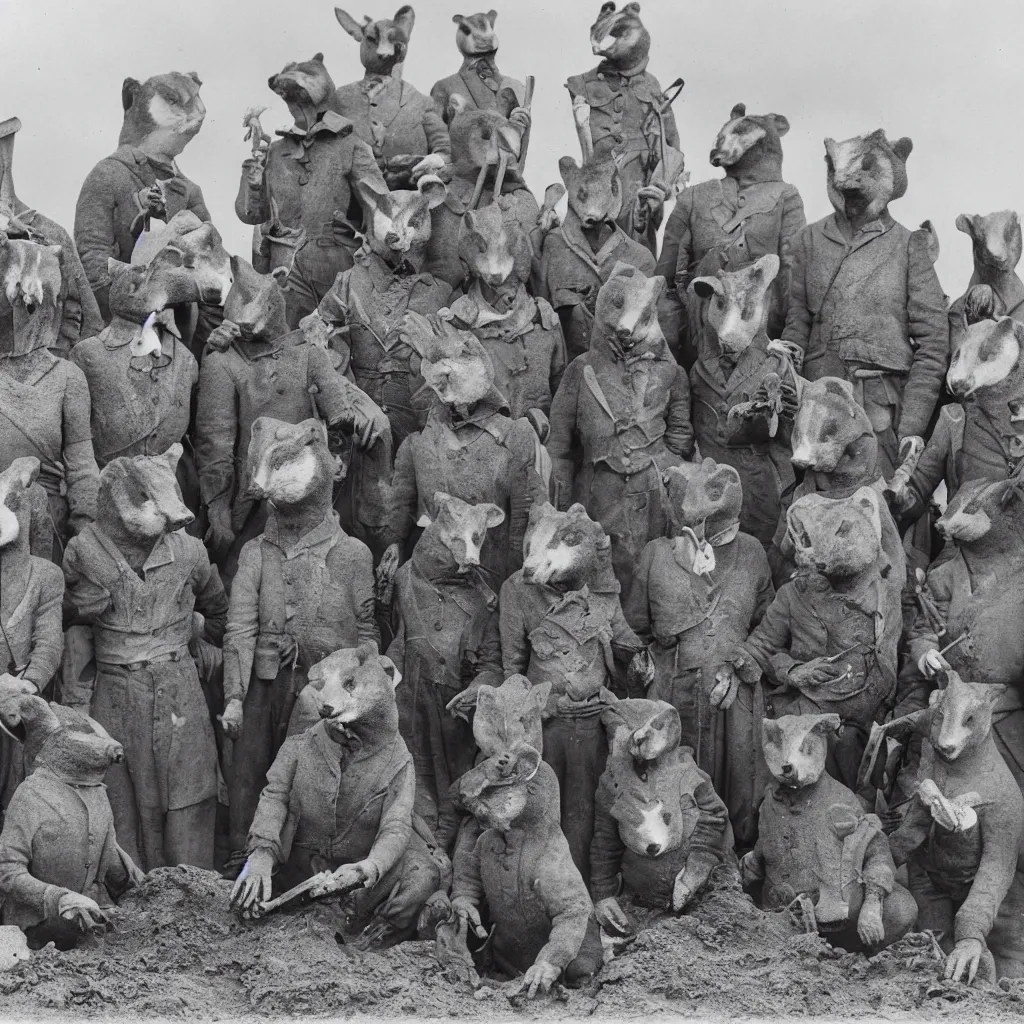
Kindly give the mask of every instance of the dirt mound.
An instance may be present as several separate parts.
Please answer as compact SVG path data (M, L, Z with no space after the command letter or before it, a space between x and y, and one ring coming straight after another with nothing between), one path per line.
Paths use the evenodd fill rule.
M231 885L210 873L192 868L158 869L114 911L114 931L67 954L44 949L9 973L0 973L0 1002L6 1015L79 1018L99 1016L175 1016L206 1019L229 1016L405 1016L419 1019L490 1016L541 1019L644 1015L656 1012L703 1016L843 1016L1019 1018L1024 1011L1024 985L1012 982L988 991L938 982L939 956L929 936L912 935L872 960L832 949L816 936L800 934L785 915L762 913L741 892L726 889L709 894L687 916L651 916L635 942L607 965L591 986L524 1002L508 998L509 987L486 981L478 990L440 970L429 943L407 943L383 953L361 954L338 942L331 908L324 904L276 914L257 924L242 923L226 909Z

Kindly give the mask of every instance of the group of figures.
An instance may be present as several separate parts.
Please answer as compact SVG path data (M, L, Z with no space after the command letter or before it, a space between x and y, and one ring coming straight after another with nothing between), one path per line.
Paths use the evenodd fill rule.
M836 945L873 952L914 928L937 933L951 979L1024 974L1024 628L1024 293L1019 216L1009 212L957 218L974 245L974 277L950 305L935 275L936 232L897 224L887 206L905 193L911 141L875 132L825 145L830 216L807 226L799 191L780 177L787 118L733 107L710 153L725 175L687 188L669 94L646 69L650 42L636 3L605 3L589 33L599 65L567 82L582 160L564 156L540 205L524 182L532 88L498 71L494 12L454 18L462 66L424 96L401 78L415 14L408 6L386 21L336 16L358 44L364 77L337 89L320 53L269 78L295 122L270 139L252 108L235 213L255 230L250 261L227 252L197 186L175 162L206 116L196 73L124 81L121 144L83 183L72 237L17 197L11 165L18 119L0 123L0 723L2 919L35 945L72 946L146 870L183 863L225 872L242 915L255 919L296 898L335 898L342 932L361 949L432 937L440 956L521 977L530 994L594 975L605 939L627 939L651 910L680 912L717 879L739 879L766 909L790 908Z

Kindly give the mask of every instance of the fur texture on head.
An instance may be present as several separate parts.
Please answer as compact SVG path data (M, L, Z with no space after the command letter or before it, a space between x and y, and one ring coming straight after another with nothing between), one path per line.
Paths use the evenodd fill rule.
M119 138L119 145L137 146L146 142L148 150L159 152L169 158L176 157L199 131L205 119L206 108L198 93L202 84L196 72L171 72L154 76L141 83L133 78L125 78L121 94L124 118Z
M594 157L580 165L572 157L564 156L559 161L559 171L566 190L569 207L579 220L584 229L591 229L605 223L613 223L620 216L622 205L622 185L620 172L611 156Z
M582 505L577 503L564 512L559 512L549 502L535 503L531 506L524 544L523 581L530 584L545 585L564 590L578 589L585 583L593 583L605 578L611 567L611 542L601 525L591 519Z
M421 357L420 371L425 381L443 404L456 408L472 406L487 396L493 388L495 371L490 357L478 339L471 332L457 329L448 322L435 317L429 319L415 312L408 312L403 323L402 337Z
M32 488L39 475L40 463L36 457L21 457L13 460L9 466L0 473L0 550L17 548L28 553L30 543L32 518L34 505Z
M759 334L764 333L769 313L771 287L780 269L780 258L774 254L765 254L750 266L734 271L719 270L714 276L697 277L690 284L689 289L692 294L708 301L706 316L708 324L716 337L721 351L735 359L742 354Z
M1008 689L1007 685L964 682L956 672L950 670L939 674L939 689L933 692L930 704L930 742L936 754L943 762L954 762L967 752L978 748L987 741L991 730L993 709Z
M489 503L471 504L439 490L433 494L434 519L421 520L420 525L425 527L423 536L439 542L450 554L459 573L466 574L480 565L480 555L487 531L501 525L505 519L505 512L496 505Z
M100 473L97 503L97 522L105 532L123 533L140 542L154 542L163 535L182 529L194 522L194 516L184 504L175 474L182 451L181 443L175 443L164 455L121 457L111 460Z
M889 203L905 194L907 186L906 161L914 147L912 141L905 137L890 143L882 129L839 142L829 138L825 139L828 194L834 208L851 220L870 221L885 212Z
M480 168L497 166L503 154L510 165L514 163L520 152L522 138L517 129L506 119L512 108L510 103L499 103L499 110L463 109L459 95L451 97L450 121L449 126L453 168L456 176L475 181Z
M287 274L287 268L281 267L266 275L258 273L249 262L232 255L230 262L233 281L224 304L224 320L235 324L239 328L241 340L245 342L255 341L270 342L289 332L286 316L286 301L281 285Z
M550 696L551 686L550 680L534 686L524 675L511 675L498 688L483 684L478 688L476 707L473 719L473 736L482 754L489 757L516 750L523 745L539 750L543 749L542 719Z
M742 486L740 476L734 468L706 457L700 462L671 467L662 475L668 498L668 513L676 533L688 527L702 540L706 540L713 544L728 534L738 526L742 501Z
M335 456L329 451L326 427L322 421L310 418L295 425L261 415L252 424L248 455L249 496L257 500L267 499L279 512L287 513L311 504L324 506L325 515L331 504L333 484L341 475Z
M459 51L466 57L475 57L496 53L500 42L494 28L497 12L493 10L484 13L479 13L467 16L456 14L451 19L457 25L456 41Z
M870 487L862 487L847 499L831 498L818 494L808 494L794 501L787 512L788 532L794 543L795 559L798 566L811 569L834 581L850 579L877 565L882 555L882 512L878 492Z
M360 44L360 61L366 71L376 74L390 74L396 66L405 62L416 15L410 5L402 5L391 19L382 19L374 21L366 15L362 25L341 8L335 7L335 15L342 28Z
M1009 210L1002 210L985 215L959 214L955 222L958 230L967 234L971 238L975 265L999 272L1011 272L1020 261L1022 252L1022 233L1019 213Z
M959 546L991 552L1005 552L1007 558L1019 548L1024 531L1024 492L1019 481L1012 480L996 481L979 479L965 482L956 493L936 523L939 532Z
M433 175L423 175L413 190L394 190L379 195L369 191L368 200L372 212L367 240L368 247L390 266L397 268L408 262L417 268L431 236L432 226L431 212L444 202L447 194L447 187L441 179Z
M595 327L593 344L608 347L615 358L649 352L659 352L665 348L665 339L658 318L658 303L667 285L662 276L647 277L636 267L620 261L616 263L610 275L598 292L595 308Z
M768 769L778 784L790 788L803 788L817 782L824 770L829 740L841 733L842 725L838 714L817 715L787 715L776 719L764 718L761 724L763 750Z
M649 53L651 38L640 18L640 5L637 1L625 4L621 11L616 11L616 4L610 0L601 5L598 17L589 30L593 53L618 68L628 70L644 63Z
M557 783L553 771L543 763L540 753L532 747L521 745L489 757L464 774L453 788L456 803L475 817L484 828L492 828L504 833L514 829L559 828L559 806Z
M1005 400L1024 397L1024 369L1020 355L1024 347L1024 325L1012 318L1004 316L994 320L984 319L969 325L964 331L956 332L953 351L946 379L950 392L961 398L969 398L977 393L993 390L999 394L978 394L978 402L987 406L993 401Z
M323 53L316 53L311 60L289 63L277 74L268 78L268 87L285 101L298 127L309 128L328 110L335 109L336 87L324 64Z
M460 226L459 241L459 258L466 267L470 279L482 281L492 288L497 288L510 280L524 283L529 280L534 254L532 243L511 211L500 201L465 213Z
M792 431L792 462L794 466L819 473L831 474L857 468L862 470L866 482L875 474L877 459L877 442L868 415L855 399L852 383L836 377L823 377L802 387Z
M782 157L781 137L788 133L790 126L787 118L778 114L748 115L744 103L738 103L732 109L729 119L720 130L710 154L710 162L712 166L725 168L727 176L736 176L753 164L770 164L781 169Z

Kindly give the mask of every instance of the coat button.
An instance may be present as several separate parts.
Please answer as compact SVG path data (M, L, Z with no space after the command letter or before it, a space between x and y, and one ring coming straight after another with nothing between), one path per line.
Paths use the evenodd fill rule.
M434 627L436 631L440 632L443 628L443 624L440 622L435 622Z

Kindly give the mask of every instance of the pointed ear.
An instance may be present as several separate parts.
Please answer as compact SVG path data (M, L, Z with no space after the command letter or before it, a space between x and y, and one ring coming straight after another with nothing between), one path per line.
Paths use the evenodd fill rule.
M717 277L697 277L692 280L689 286L688 290L690 294L702 299L709 299L716 294L720 295L724 295L724 289L720 281Z
M138 92L142 87L140 81L129 77L124 79L122 86L121 96L123 109L126 111L130 109Z
M746 114L746 108L744 103L736 103L730 112L729 119L734 120L744 117Z
M335 7L334 11L336 19L340 25L352 38L361 43L364 35L363 26L358 23L354 18L341 8Z
M783 115L772 113L766 116L772 120L777 135L781 137L788 133L790 129L790 124L787 118Z
M33 456L24 456L13 460L7 472L11 473L18 481L22 488L26 490L34 484L40 471L40 460Z
M974 223L975 219L974 215L961 213L957 217L955 223L957 230L967 234L973 239L975 238L974 229Z
M565 187L569 189L574 174L578 172L580 168L576 161L570 156L564 156L559 159L558 164L560 174Z
M392 689L395 690L403 678L401 673L391 659L385 655L381 655L379 658L380 665L391 680Z
M166 462L172 473L176 473L178 463L183 453L183 445L179 442L174 442L167 450L161 458Z
M994 707L1006 693L1009 688L1006 684L986 684L984 691L984 698L990 705Z
M918 229L926 234L927 242L927 253L932 264L936 263L940 255L940 244L937 232L931 220L922 221Z
M186 73L188 77L193 80L197 87L201 87L203 84L198 75L196 71L191 71Z
M409 5L403 5L395 14L393 20L403 32L408 40L411 36L415 22L415 13L413 7Z
M505 513L501 508L493 504L485 503L485 524L488 529L496 527L504 522L505 518Z
M906 162L913 149L913 144L911 139L907 137L902 137L891 144L892 148L895 153L902 161Z
M489 10L487 13L487 19L491 27L493 28L497 18L498 12L494 10Z
M814 733L818 733L827 736L831 734L837 735L841 732L842 726L841 717L837 714L833 713L815 716L816 719L810 727L809 732Z
M781 264L779 256L775 254L765 254L754 263L752 271L759 287L766 288L774 281L779 271Z
M447 185L439 176L427 174L421 177L417 184L417 189L427 200L428 209L433 210L444 202L448 193Z

